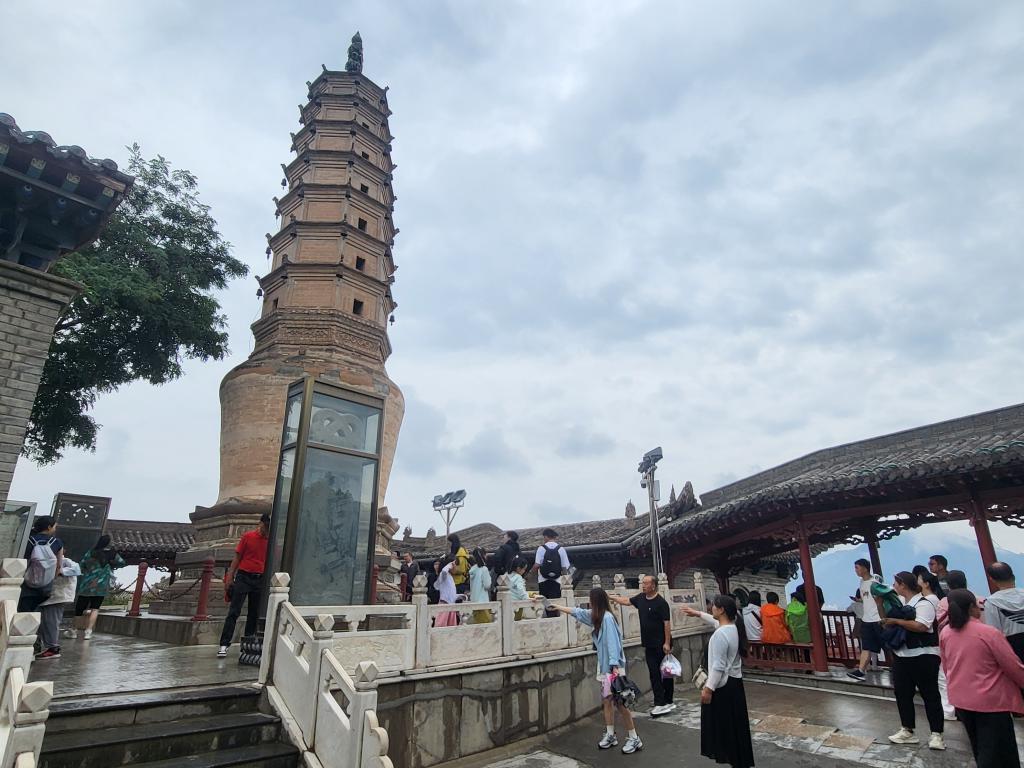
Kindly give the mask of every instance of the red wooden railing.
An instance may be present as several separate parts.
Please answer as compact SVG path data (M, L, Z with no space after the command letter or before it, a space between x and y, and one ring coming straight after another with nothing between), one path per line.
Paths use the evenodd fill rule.
M851 668L857 665L861 650L859 637L854 631L856 619L854 615L846 612L825 610L822 614L827 658L829 664L840 665ZM748 667L757 668L787 670L808 670L813 669L810 644L768 644L752 641L749 645L750 651L745 662ZM880 658L878 664L889 665L887 660Z

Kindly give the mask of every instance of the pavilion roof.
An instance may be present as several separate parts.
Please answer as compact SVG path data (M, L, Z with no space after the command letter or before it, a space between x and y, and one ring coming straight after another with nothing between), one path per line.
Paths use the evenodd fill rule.
M622 517L618 518L548 525L528 528L515 528L518 534L520 547L523 552L534 550L543 543L542 531L550 527L559 534L558 541L567 548L587 544L621 543L642 526L647 525L648 515L638 515L633 519ZM502 542L504 532L510 528L501 528L491 523L480 523L454 532L459 536L461 544L470 551L477 547L481 547L492 553ZM418 559L433 557L447 552L449 548L442 531L426 537L407 537L393 544L400 551L409 551Z
M813 531L817 544L846 542L873 525L885 538L922 523L964 517L955 507L979 492L1020 488L1024 496L1024 403L818 451L701 495L702 507L661 527L663 546L697 546L707 553L728 534L749 531L753 540L757 527L774 520L782 521L800 516L836 512L838 517ZM626 542L633 550L647 548L651 537L643 528ZM863 520L875 505L879 511L873 522ZM778 543L778 533L765 530L762 536ZM857 509L858 514L844 520L841 511Z
M104 530L111 538L111 545L129 560L173 561L176 554L190 548L194 541L195 532L191 523L152 521L124 520L108 518Z

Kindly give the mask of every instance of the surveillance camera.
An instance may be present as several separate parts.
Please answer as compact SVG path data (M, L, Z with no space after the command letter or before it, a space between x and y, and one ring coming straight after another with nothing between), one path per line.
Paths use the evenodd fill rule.
M663 458L663 452L661 447L657 447L644 454L643 458L645 462L655 464Z

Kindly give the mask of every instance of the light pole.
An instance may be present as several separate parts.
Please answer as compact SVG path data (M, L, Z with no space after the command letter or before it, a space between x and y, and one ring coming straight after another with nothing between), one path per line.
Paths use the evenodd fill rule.
M654 478L657 462L663 458L663 453L661 447L656 447L644 455L638 467L638 471L642 477L640 485L648 491L650 515L649 520L654 577L656 581L663 570L657 503L660 496L658 483Z
M464 505L464 501L467 494L466 490L460 488L460 490L448 492L442 495L436 495L432 501L432 506L439 514L445 522L446 538L451 532L451 525L454 520L457 513Z

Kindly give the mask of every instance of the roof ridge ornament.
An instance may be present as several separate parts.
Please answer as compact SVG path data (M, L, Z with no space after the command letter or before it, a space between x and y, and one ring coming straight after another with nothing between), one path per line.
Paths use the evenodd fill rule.
M346 72L357 74L362 73L363 65L363 52L362 39L358 30L353 37L350 45L348 49L348 59L345 68Z

